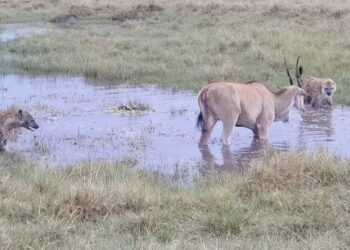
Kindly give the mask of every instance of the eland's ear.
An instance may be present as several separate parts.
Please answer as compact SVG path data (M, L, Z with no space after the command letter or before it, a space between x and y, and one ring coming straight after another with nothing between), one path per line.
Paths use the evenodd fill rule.
M21 108L18 112L18 113L21 117L23 114L23 112Z

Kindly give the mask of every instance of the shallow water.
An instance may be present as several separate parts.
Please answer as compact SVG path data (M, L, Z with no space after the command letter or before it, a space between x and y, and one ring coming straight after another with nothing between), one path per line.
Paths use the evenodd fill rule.
M28 158L49 166L61 166L82 160L103 158L109 160L119 159L127 156L138 159L141 166L153 171L158 171L179 177L194 176L214 170L224 170L243 171L244 162L258 156L266 145L253 141L253 135L250 130L243 128L235 128L232 147L222 147L219 140L222 128L220 123L215 127L208 147L198 149L197 144L201 132L194 127L199 110L195 93L183 91L177 92L161 89L154 86L96 86L82 78L65 78L61 77L35 78L13 75L0 76L0 93L2 100L0 107L3 109L12 105L20 107L32 113L41 128L34 132L23 129L19 139L9 145L10 150L23 152ZM350 132L347 128L350 120L350 108L337 106L332 109L322 110L309 110L302 114L293 108L291 112L289 123L275 122L270 131L269 146L279 150L284 150L305 148L310 151L324 149L337 156L350 157L349 143ZM111 107L126 103L130 100L147 104L152 108L149 112L132 115L125 115L105 112Z
M28 37L41 34L45 32L47 30L46 29L42 27L15 25L17 24L13 25L7 25L0 33L0 41L5 42L19 38Z

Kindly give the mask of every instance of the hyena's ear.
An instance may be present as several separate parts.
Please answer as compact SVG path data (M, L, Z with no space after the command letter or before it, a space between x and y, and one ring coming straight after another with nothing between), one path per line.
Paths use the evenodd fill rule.
M23 114L23 112L21 108L18 112L18 113L21 117Z

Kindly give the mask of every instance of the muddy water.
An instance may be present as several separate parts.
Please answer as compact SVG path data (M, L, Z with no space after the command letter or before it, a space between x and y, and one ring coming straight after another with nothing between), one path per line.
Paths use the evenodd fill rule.
M222 147L219 140L222 127L219 123L214 130L209 146L199 149L196 144L201 133L194 127L198 109L196 94L191 92L174 92L147 85L139 87L124 86L112 87L95 86L81 78L33 78L7 75L0 77L0 89L1 101L0 108L4 109L14 104L32 113L41 127L35 133L24 129L19 139L9 145L10 150L23 152L29 159L41 162L42 165L60 166L87 159L93 160L100 158L112 160L128 157L137 158L141 166L151 170L182 177L197 175L213 170L229 170L242 171L243 162L258 156L266 146L254 141L251 131L244 128L235 128L232 147ZM325 149L336 156L350 157L350 131L348 127L350 116L350 108L338 106L328 110L309 110L301 115L297 109L292 109L289 123L275 122L270 131L269 146L282 150L306 148L311 151ZM105 112L113 107L125 104L130 100L148 104L152 110L148 112L131 115L126 115Z

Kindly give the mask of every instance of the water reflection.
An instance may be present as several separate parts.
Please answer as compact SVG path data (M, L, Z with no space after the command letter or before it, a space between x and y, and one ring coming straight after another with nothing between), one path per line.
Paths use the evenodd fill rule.
M214 129L209 147L198 150L197 144L201 132L195 128L195 120L199 110L195 92L171 91L148 85L135 87L125 86L94 86L81 77L47 77L33 78L15 75L2 75L0 79L0 110L15 105L31 112L41 127L35 132L24 131L18 141L10 144L9 149L14 152L20 152L30 159L48 161L47 159L58 165L64 165L87 159L97 159L116 160L126 156L137 159L142 167L153 170L159 166L173 166L179 163L205 161L203 171L224 170L243 172L246 161L259 157L264 150L260 141L253 141L253 136L250 130L245 128L235 128L231 147L222 147L220 140L222 129L221 122ZM317 151L321 146L335 156L350 157L349 145L350 132L349 128L350 108L336 106L328 110L309 109L304 114L292 108L289 123L276 122L272 124L269 140L270 146L278 150L287 150L305 148L309 151ZM106 112L112 107L127 103L131 100L150 105L151 111L142 114L128 115ZM164 173L171 174L175 168L164 168ZM196 164L183 164L191 167Z
M333 126L333 108L325 108L319 109L309 108L305 112L301 114L301 117L298 137L304 142L302 143L308 143L304 140L326 141L331 141L334 137L335 130Z
M223 145L221 149L222 163L220 163L218 159L214 157L208 145L198 147L201 154L202 159L204 163L205 168L202 170L204 174L211 172L232 171L239 174L245 172L249 166L248 163L255 159L260 158L263 152L268 149L272 147L267 141L257 140L253 140L249 147L241 148L236 151L231 150L231 146Z

